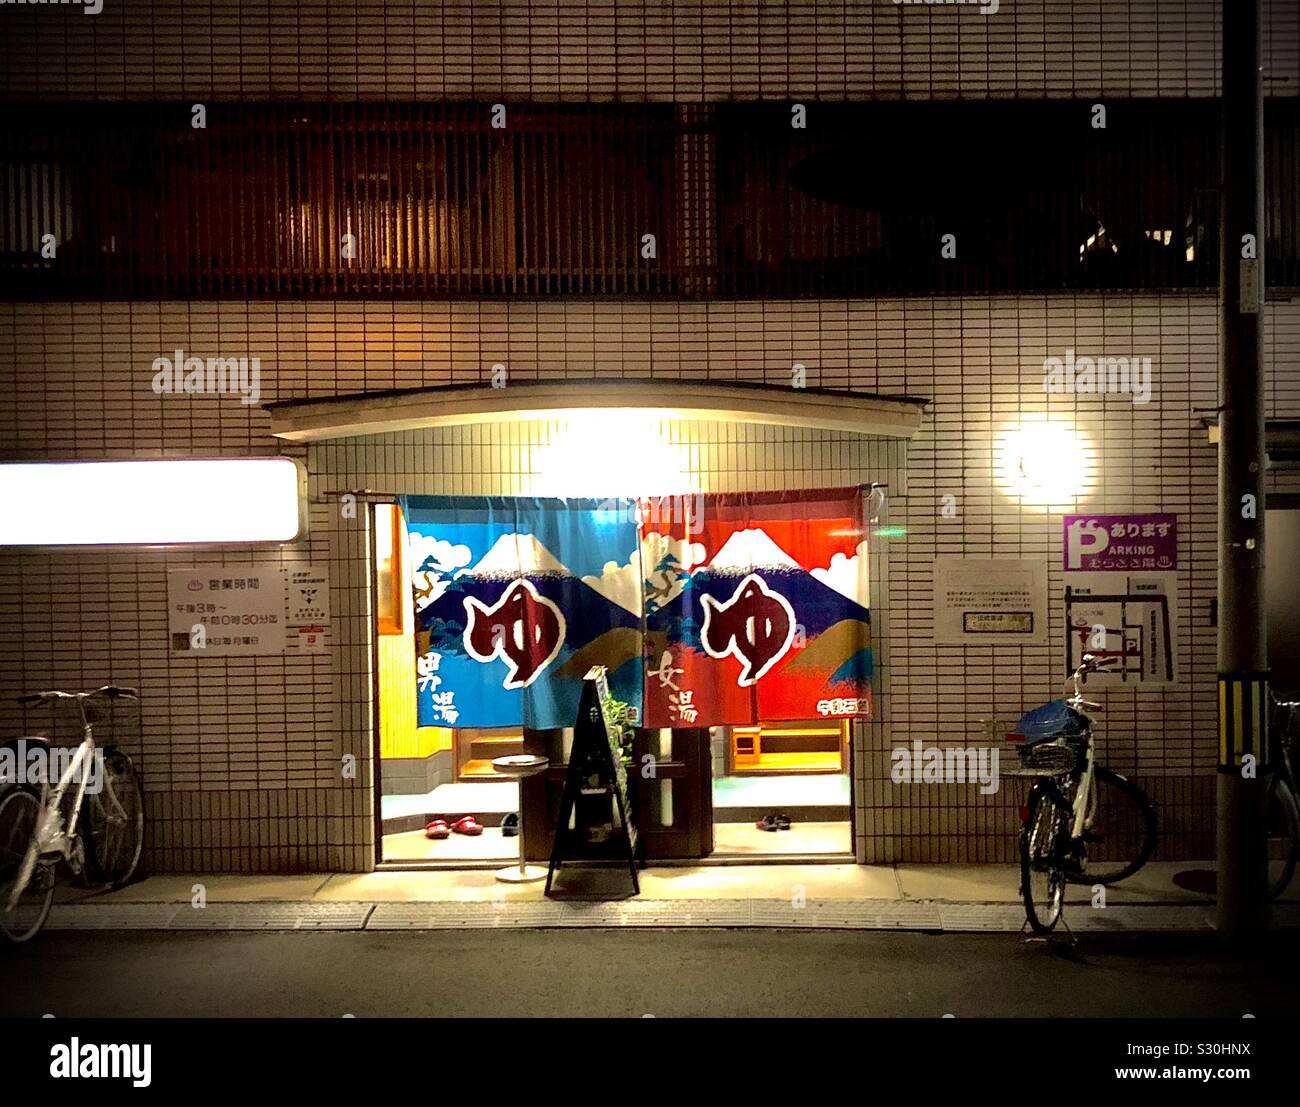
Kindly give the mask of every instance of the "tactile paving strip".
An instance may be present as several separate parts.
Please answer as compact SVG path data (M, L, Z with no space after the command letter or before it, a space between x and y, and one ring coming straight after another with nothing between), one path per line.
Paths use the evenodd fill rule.
M940 920L940 929L946 932L1018 932L1026 923L1024 908L1018 905L1000 904L939 903L934 905Z
M453 904L379 904L366 929L479 929L499 927L552 928L688 927L886 930L1019 933L1025 924L1023 909L1013 905L950 904L884 900L818 900L796 905L786 900L631 900L614 902L494 903L488 900ZM1138 932L1156 930L1201 930L1213 923L1204 907L1134 908L1112 907L1104 913L1079 907L1066 915L1075 930Z
M178 912L191 909L187 904L166 903L150 904L131 903L115 904L74 903L53 906L45 926L52 930L170 930L172 919Z
M169 930L362 930L374 906L366 903L291 903L211 903L201 908L182 906L174 913Z

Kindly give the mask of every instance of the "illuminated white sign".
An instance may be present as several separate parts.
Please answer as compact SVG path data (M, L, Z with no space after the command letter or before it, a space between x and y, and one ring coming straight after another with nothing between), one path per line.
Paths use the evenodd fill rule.
M133 545L278 542L294 539L300 531L300 467L289 458L16 463L0 465L0 546Z

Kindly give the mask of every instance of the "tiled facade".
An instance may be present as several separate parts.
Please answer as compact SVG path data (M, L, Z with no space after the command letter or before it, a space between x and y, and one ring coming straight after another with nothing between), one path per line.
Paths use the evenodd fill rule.
M3 59L5 97L170 99L477 98L714 100L1089 96L1212 96L1218 92L1221 0L999 0L996 15L983 16L977 4L928 5L877 0L324 0L106 0L99 16L87 17L75 7L47 12L5 11L13 24ZM1300 14L1290 0L1266 0L1265 60L1271 92L1291 95L1300 90Z
M967 649L933 644L932 565L935 555L1042 557L1050 567L1050 596L1060 597L1060 513L1019 508L995 487L993 434L1023 413L1068 414L1095 445L1096 481L1081 508L1177 512L1182 526L1180 685L1170 693L1109 693L1103 757L1147 786L1162 813L1164 857L1207 856L1212 850L1214 723L1215 456L1200 419L1216 402L1217 314L1214 296L1109 294L865 301L282 302L9 304L0 306L0 453L6 460L276 454L267 414L235 398L158 396L150 389L153 359L173 352L261 358L263 401L485 379L500 361L514 380L598 376L654 377L677 389L705 379L789 382L793 362L808 366L808 384L929 397L923 428L907 448L837 434L712 425L685 431L702 488L793 487L885 480L891 488L887 522L904 533L880 542L875 612L882 656L879 719L856 734L857 853L862 860L1009 861L1015 800L956 787L893 786L887 751L912 739L980 742L979 718L1012 715L1052 694L1058 683L1064 615L1058 598L1051 611L1052 646ZM0 9L6 40L5 97L114 98L516 97L678 100L787 97L1214 95L1217 80L1218 3L1007 3L990 19L973 10L870 4L183 4L105 2L104 14ZM365 516L346 520L330 492L361 485L386 491L502 492L531 490L535 455L556 427L534 424L424 432L284 449L309 464L313 501L308 539L280 550L0 553L0 731L36 726L10 703L18 691L116 681L141 686L141 719L119 727L124 744L141 755L151 818L147 862L155 871L365 870L374 851L369 573ZM331 568L335 644L329 655L193 661L168 653L165 571L169 566L323 562ZM1153 398L1044 396L1041 362L1068 349L1152 357ZM1265 317L1269 415L1300 417L1300 304L1274 301ZM1300 92L1297 8L1273 2L1267 51L1271 91ZM957 519L939 515L947 494L956 497Z

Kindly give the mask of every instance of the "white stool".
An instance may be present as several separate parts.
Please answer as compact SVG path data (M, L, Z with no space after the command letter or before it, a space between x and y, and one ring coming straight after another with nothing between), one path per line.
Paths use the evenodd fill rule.
M521 754L497 758L492 761L493 770L503 775L519 779L518 829L519 845L519 861L517 867L512 865L497 871L494 877L500 881L514 883L524 883L544 880L548 872L546 867L526 864L525 842L523 780L544 770L550 765L547 758L529 754Z

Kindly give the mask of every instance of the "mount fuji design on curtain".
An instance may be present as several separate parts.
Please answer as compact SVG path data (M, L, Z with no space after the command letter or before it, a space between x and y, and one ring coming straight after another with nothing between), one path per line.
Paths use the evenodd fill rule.
M642 502L642 561L646 569L644 724L649 727L680 727L871 716L873 666L866 539L861 489L775 493L716 494L704 497L702 519L686 520L655 509L656 501Z
M408 532L407 556L415 609L418 723L422 726L555 728L574 725L584 673L594 664L607 667L612 695L634 707L647 727L694 727L871 715L873 667L862 490L727 494L636 501L513 497L407 496L401 501Z
M408 497L401 500L408 531L407 553L416 615L417 718L419 726L554 728L574 725L584 674L594 665L606 665L612 695L639 708L641 701L641 571L634 501L509 497Z

